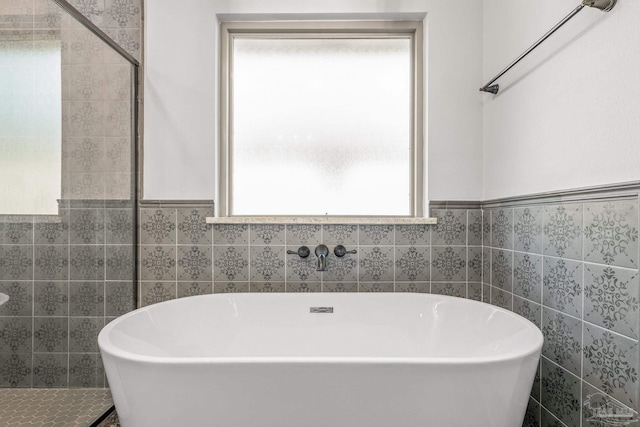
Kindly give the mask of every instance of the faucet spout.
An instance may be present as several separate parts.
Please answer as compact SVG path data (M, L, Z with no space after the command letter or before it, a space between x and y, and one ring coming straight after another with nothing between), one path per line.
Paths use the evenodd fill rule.
M326 259L329 253L329 249L326 245L322 244L319 244L315 249L315 254L318 258L317 271L327 271L326 263Z

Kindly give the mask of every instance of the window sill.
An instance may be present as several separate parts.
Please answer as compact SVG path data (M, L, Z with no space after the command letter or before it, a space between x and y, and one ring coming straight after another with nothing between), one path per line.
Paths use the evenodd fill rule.
M361 224L365 225L386 224L402 225L421 224L437 224L437 218L392 217L347 217L313 216L297 216L293 217L279 216L238 216L236 217L206 217L206 224L307 224Z

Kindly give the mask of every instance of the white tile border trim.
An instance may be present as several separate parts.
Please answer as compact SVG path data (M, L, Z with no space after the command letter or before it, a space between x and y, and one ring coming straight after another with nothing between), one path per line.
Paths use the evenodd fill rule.
M277 216L245 216L247 217L240 216L236 217L206 217L206 224L307 224L360 224L364 225L387 224L401 225L405 224L409 225L414 224L437 224L437 218L392 217L334 217L312 216L297 216L293 217Z

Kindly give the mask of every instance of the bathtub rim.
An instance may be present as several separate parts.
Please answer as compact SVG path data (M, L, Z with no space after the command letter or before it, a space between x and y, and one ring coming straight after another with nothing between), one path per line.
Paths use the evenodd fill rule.
M537 338L537 343L527 350L507 352L498 356L484 357L387 357L365 356L317 357L296 357L234 356L230 357L206 356L193 357L173 356L152 356L133 353L116 346L108 338L110 331L119 323L133 316L139 312L148 310L153 306L169 304L178 301L192 298L217 296L222 297L242 296L247 297L253 294L241 293L207 294L179 298L165 301L136 309L114 319L102 328L98 335L98 346L104 360L104 354L126 361L161 365L186 364L202 365L263 364L344 364L389 365L395 364L412 365L489 365L495 363L501 363L528 358L536 354L540 355L544 340L541 330L534 323L522 316L510 310L480 301L459 297L435 294L420 294L405 292L380 292L366 294L379 296L390 295L434 296L439 298L460 300L487 306L525 323ZM272 296L283 295L297 295L291 293L275 292L267 294ZM363 293L355 292L345 292L340 295L358 295ZM327 297L327 292L319 294Z

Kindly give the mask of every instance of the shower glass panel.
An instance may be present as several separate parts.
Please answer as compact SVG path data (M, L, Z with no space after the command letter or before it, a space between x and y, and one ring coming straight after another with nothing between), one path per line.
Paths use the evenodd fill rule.
M0 9L0 293L8 295L9 300L0 305L0 387L105 387L105 379L97 345L97 335L104 323L135 308L135 268L136 190L135 131L136 127L135 90L137 67L77 19L51 0L2 2Z

